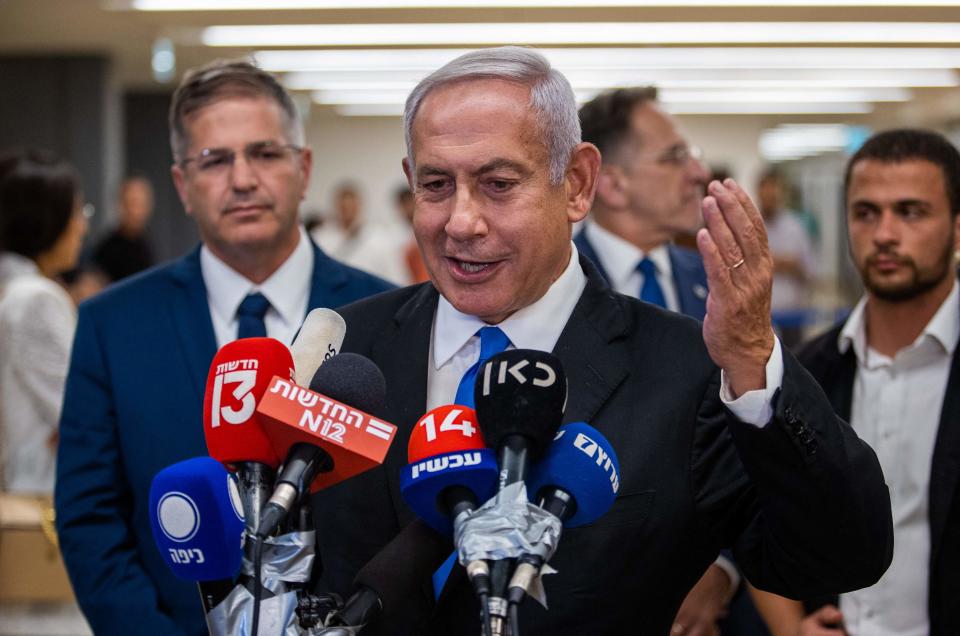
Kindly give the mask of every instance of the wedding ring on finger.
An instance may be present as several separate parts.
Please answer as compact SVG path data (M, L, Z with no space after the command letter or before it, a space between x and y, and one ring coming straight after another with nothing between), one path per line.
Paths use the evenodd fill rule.
M730 266L728 266L728 270L732 271L738 268L744 264L745 260L746 259L742 258L737 261L737 262Z

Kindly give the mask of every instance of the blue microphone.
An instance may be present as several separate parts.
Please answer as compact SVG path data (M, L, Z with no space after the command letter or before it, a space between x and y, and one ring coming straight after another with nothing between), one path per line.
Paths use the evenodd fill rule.
M532 468L526 481L529 496L534 503L559 518L565 527L575 527L593 522L607 512L615 501L619 487L619 463L612 444L596 429L582 421L561 426L539 463ZM521 557L509 584L508 603L514 607L521 602L544 563L543 556L529 554Z
M619 489L619 463L612 445L597 429L583 422L575 422L560 427L552 443L539 463L533 467L527 480L528 492L532 501L560 518L566 527L575 527L593 522L606 513L613 504Z
M182 579L199 582L205 612L213 608L230 590L241 565L244 524L240 495L234 479L220 462L210 457L198 457L176 463L160 471L153 479L149 499L151 523L156 544L165 561L175 575Z

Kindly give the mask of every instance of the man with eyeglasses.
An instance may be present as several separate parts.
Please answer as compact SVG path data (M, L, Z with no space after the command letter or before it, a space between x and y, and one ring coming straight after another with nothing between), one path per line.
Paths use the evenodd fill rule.
M185 210L196 222L203 244L180 260L133 277L81 306L63 408L56 491L57 523L61 548L80 605L96 634L206 634L206 626L195 586L172 576L153 542L147 505L151 480L158 471L175 462L207 453L201 424L203 395L208 368L217 348L239 337L268 336L290 343L310 308L338 306L390 288L384 281L334 261L311 243L297 216L309 182L312 152L304 143L304 129L291 100L275 78L246 62L218 62L188 73L174 95L170 112L173 178Z
M607 90L582 106L579 112L583 140L595 144L601 152L602 160L597 190L590 216L574 240L580 252L592 260L614 290L703 321L706 311L707 279L700 253L672 243L677 234L694 234L701 224L700 206L710 174L701 160L702 151L685 140L675 120L657 104L657 88L649 86ZM680 609L674 627L676 633L716 634L721 617L732 611L723 633L758 635L767 633L759 617L750 605L746 590L739 590L740 577L734 564L725 556L720 556L693 588Z

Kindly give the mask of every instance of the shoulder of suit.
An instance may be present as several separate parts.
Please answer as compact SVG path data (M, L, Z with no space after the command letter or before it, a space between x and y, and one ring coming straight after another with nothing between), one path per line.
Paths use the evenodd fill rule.
M796 357L803 366L810 368L820 365L834 363L843 357L838 348L838 339L843 326L842 322L824 332L805 342L797 352Z
M418 294L424 293L426 287L433 287L430 282L420 284L388 289L387 291L353 301L336 309L349 324L353 320L371 321L388 320L392 319L398 310Z
M182 258L172 262L158 265L112 284L96 295L81 303L79 313L92 313L123 311L128 311L141 307L156 309L157 299L170 292L174 283L174 269L182 266Z

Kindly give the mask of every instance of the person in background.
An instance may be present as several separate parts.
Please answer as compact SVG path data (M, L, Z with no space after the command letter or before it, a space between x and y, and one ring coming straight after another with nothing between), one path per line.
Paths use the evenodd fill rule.
M326 220L321 226L313 231L312 237L325 252L344 263L373 274L397 284L405 284L410 281L403 258L403 246L393 232L389 232L380 223L365 218L362 199L358 186L345 182L336 187L334 198L334 217Z
M807 229L794 212L785 206L786 184L782 175L776 169L770 169L763 174L758 184L758 204L766 226L770 248L774 261L774 278L772 302L773 319L785 346L792 349L800 344L811 305L811 290L815 274L815 254L812 240Z
M136 174L127 177L120 186L118 197L118 214L117 227L98 244L93 253L93 262L108 278L111 282L115 282L146 269L154 264L154 258L148 241L145 235L146 226L153 212L154 202L152 185L145 176Z
M71 345L76 326L76 309L68 294L55 280L58 275L75 267L87 226L83 213L77 172L70 164L46 153L30 150L3 157L0 161L0 333L0 424L3 486L6 491L52 495L53 490L58 426Z
M589 257L616 291L703 320L706 313L707 279L700 252L673 244L678 233L693 236L702 224L700 205L710 173L699 157L699 153L683 136L676 121L658 105L656 87L619 88L601 94L582 106L579 112L583 140L595 144L601 152L602 163L591 215L573 241L582 255ZM692 634L717 634L718 625L724 621L724 633L741 636L766 634L765 626L750 606L749 595L728 553L711 565L684 601L675 622Z
M208 453L201 421L207 371L218 348L241 337L268 336L290 345L309 310L318 307L333 307L391 288L386 282L336 262L313 245L299 222L299 208L309 183L313 159L294 102L275 77L244 61L218 61L187 73L172 98L170 114L172 177L186 213L196 221L202 243L181 258L110 287L80 307L62 411L55 498L60 548L81 608L98 636L208 634L196 586L173 575L157 549L150 526L148 501L151 481L159 471L176 462Z
M800 603L771 595L758 594L758 605L778 627L777 636L954 636L960 632L960 498L957 494L960 483L960 295L957 282L957 251L960 247L960 153L946 138L932 131L903 129L881 132L867 141L850 159L844 180L850 252L866 291L847 320L803 347L798 357L822 385L836 410L877 453L890 491L894 525L894 554L891 566L877 584L833 598L808 600L808 617Z
M410 277L409 283L420 283L429 280L429 274L426 269L420 250L415 237L411 232L404 250L404 257ZM405 184L395 191L394 199L398 212L404 221L405 227L412 228L414 212L415 211L413 194Z

